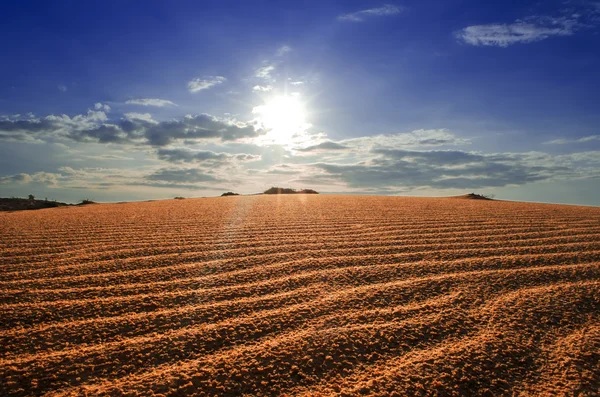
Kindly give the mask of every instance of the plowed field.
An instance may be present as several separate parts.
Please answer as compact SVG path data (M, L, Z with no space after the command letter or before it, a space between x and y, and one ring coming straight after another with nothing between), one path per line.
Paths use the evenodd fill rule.
M226 395L534 395L596 395L600 386L600 208L459 199L293 195L193 199L70 207L0 214L0 395Z

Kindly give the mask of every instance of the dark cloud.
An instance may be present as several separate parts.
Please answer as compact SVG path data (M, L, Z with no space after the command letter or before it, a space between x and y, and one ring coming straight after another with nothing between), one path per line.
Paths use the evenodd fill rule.
M118 126L108 124L104 124L94 128L81 131L73 131L69 132L68 137L75 141L81 142L82 141L96 141L100 143L117 143L121 144L130 142L131 138L130 134Z
M519 185L532 182L548 180L558 176L567 176L574 173L570 168L553 165L537 165L529 163L526 157L494 155L489 156L458 151L433 151L423 152L387 149L375 149L371 152L382 156L367 162L362 162L350 165L321 163L313 164L316 168L326 172L326 176L336 178L352 187L377 188L394 186L409 187L455 188L459 189L491 187L500 187L510 185Z
M54 120L48 119L43 119L41 120L0 120L0 140L7 141L26 141L37 140L39 135L46 134L51 135L60 129L61 125Z
M221 120L207 114L202 114L195 116L187 116L180 120L162 122L154 124L145 123L144 128L144 136L149 144L155 146L165 146L177 139L192 139L194 140L215 138L224 141L232 141L240 138L249 137L253 137L259 135L252 125L241 123L235 123Z
M160 149L156 152L159 158L170 162L200 162L211 161L220 162L229 160L232 156L225 153L217 153L210 151L194 151L183 149Z
M70 118L66 116L51 116L41 119L17 120L0 120L0 139L21 141L32 140L42 140L46 141L63 138L79 142L93 141L102 143L137 144L147 144L160 147L170 144L177 140L190 140L217 139L223 141L233 141L241 138L258 136L265 131L255 129L253 124L221 119L207 114L202 114L194 116L186 116L179 120L174 120L159 122L141 119L131 119L123 120L117 124L104 123L106 116L104 112L89 111L87 116L81 115Z
M157 182L145 181L139 181L135 182L120 183L108 182L103 182L94 184L93 189L106 189L123 186L141 186L157 188L175 189L198 190L213 190L218 189L213 186L209 186L193 184L179 183L162 182L158 181ZM71 186L68 188L77 189L89 189L91 186Z
M152 181L161 181L175 183L184 183L207 182L217 182L221 180L209 174L203 173L201 170L194 168L188 169L162 169L146 176L145 179Z
M424 146L437 146L448 145L452 145L456 143L456 139L444 139L433 138L429 139L425 139L419 140L417 141L417 145Z
M234 156L236 160L241 161L255 161L261 159L261 157L260 155L256 155L250 154L240 153L242 154L237 154Z
M205 163L216 165L224 164L235 160L240 162L253 161L260 159L259 155L248 154L244 153L236 154L222 153L218 153L210 151L195 151L184 149L173 149L161 148L156 152L159 158L170 162Z
M371 153L380 154L386 157L401 160L407 160L419 162L424 162L428 164L443 165L454 165L474 163L485 161L485 157L481 155L460 151L413 151L394 149L373 149Z
M42 171L33 174L21 173L13 175L4 176L0 177L0 184L23 184L35 182L36 183L42 183L50 185L55 185L58 179L62 177L62 174L50 173Z
M28 174L24 173L20 173L20 174L5 176L0 177L0 184L8 184L15 183L19 184L31 182L32 180L31 176Z
M45 130L51 130L55 129L55 125L52 121L44 119L45 120L0 120L0 130L7 133L25 131L37 132Z

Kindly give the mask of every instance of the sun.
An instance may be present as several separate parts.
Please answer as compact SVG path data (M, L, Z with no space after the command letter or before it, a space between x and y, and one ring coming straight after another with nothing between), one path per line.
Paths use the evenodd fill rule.
M271 142L281 144L291 144L295 136L304 132L307 127L305 107L298 96L283 95L274 97L269 100L263 105L258 106L253 109L253 113L257 115L259 121L265 129L269 130L265 137Z

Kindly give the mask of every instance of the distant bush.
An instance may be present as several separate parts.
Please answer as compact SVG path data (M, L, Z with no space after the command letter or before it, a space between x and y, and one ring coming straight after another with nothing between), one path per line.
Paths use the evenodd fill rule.
M173 198L176 200L183 200L186 198L181 196L177 196Z
M487 200L491 200L496 196L492 195L487 195L472 193L470 193L466 195L463 197L470 199Z
M229 196L239 196L239 194L238 193L230 192L232 191L224 193L220 196L222 197Z
M35 196L31 194L28 195L28 200L35 200Z
M95 202L91 200L86 198L86 199L81 200L79 204L79 205L96 204Z
M294 189L290 188L271 187L271 188L263 192L263 194L317 194L319 193L314 190L310 189L305 189L298 191Z

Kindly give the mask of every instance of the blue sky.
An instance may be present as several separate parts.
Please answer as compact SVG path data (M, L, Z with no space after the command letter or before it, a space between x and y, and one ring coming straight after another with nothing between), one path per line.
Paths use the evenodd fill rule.
M100 201L112 201L216 195L228 190L251 194L275 185L338 193L443 196L476 191L503 199L600 205L600 24L600 1L497 2L428 0L396 2L358 1L251 2L213 1L14 2L4 7L0 25L0 42L4 54L0 69L0 196L23 196L28 194L68 201L90 198Z

